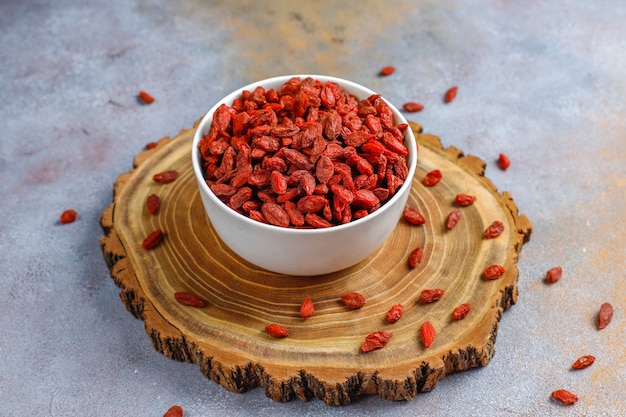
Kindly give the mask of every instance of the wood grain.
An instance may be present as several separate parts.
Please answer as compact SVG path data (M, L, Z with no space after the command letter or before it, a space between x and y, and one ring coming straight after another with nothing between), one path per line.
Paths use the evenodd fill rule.
M486 365L492 357L501 313L517 301L518 257L524 243L529 239L532 227L528 217L520 215L510 193L500 193L484 175L484 162L455 148L444 149L436 136L421 133L421 126L412 124L419 146L418 165L409 202L426 216L427 224L414 227L401 220L383 248L359 264L341 272L315 277L290 277L261 270L238 257L216 236L203 208L191 167L190 154L194 129L183 130L175 138L161 138L156 148L136 155L133 169L115 181L113 203L102 213L101 224L104 232L100 244L113 280L121 288L120 297L132 315L142 320L155 349L171 359L196 363L204 375L231 391L242 392L261 386L274 401L319 399L330 405L346 405L365 394L376 394L393 401L411 399L419 393L432 390L446 374ZM358 350L366 335L379 329L394 333L386 348L365 354ZM361 310L349 310L338 300L341 294L355 290L365 295L367 303ZM200 309L182 306L172 296L178 290L200 295L208 304ZM419 340L419 328L426 319L438 330L434 343L426 350ZM164 243L151 251L142 250L141 243L147 234L160 227L165 233ZM417 301L421 290L442 287L446 292L442 300L426 305ZM291 335L284 339L271 339L263 330L271 321L288 327ZM152 182L152 174L169 169L179 170L180 177L170 185ZM481 278L482 271L491 264L502 264L507 273L493 282ZM496 219L507 225L504 233L496 239L483 239L483 231ZM441 169L444 179L436 187L423 187L420 179L432 169ZM399 302L406 308L403 318L395 324L385 323L386 310ZM420 245L426 253L421 265L411 271L406 261L410 251ZM299 318L299 305L306 295L315 302L315 315L307 320ZM163 205L157 215L149 215L144 204L148 195L159 194ZM470 314L460 322L451 318L452 309L465 301L473 305ZM445 228L445 218L452 209L460 209L464 218L452 231ZM453 201L458 192L477 196L477 202L461 209Z

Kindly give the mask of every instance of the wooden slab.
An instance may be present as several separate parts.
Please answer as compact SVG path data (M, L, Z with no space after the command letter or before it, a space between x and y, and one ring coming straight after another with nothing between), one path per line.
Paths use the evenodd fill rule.
M484 162L455 148L444 149L436 136L421 133L421 126L412 124L419 146L418 165L409 202L426 216L427 224L413 227L402 221L381 249L358 265L337 273L315 277L292 277L266 272L244 261L228 249L215 234L203 208L192 171L190 153L194 128L182 131L174 138L162 138L156 148L138 154L131 171L120 176L115 183L113 203L102 213L102 251L125 306L136 317L144 321L147 333L157 351L172 359L196 363L204 375L231 391L242 392L262 386L267 396L276 401L318 398L330 405L346 405L365 394L376 394L393 401L411 399L420 392L431 391L446 374L486 365L493 356L497 330L502 312L517 301L518 255L531 233L531 223L525 215L520 215L509 193L499 193L484 175ZM473 206L460 208L464 216L451 232L444 227L447 214L456 207L453 198L460 192L478 196ZM366 335L379 329L393 332L393 337L385 348L365 354L358 350ZM181 306L172 297L177 290L200 295L208 304L202 309ZM367 303L361 310L349 310L338 301L341 294L355 290L365 295ZM160 227L166 234L163 244L149 252L140 245L147 234ZM419 328L428 319L437 330L437 338L427 350L420 342ZM446 292L442 300L426 305L417 300L422 289L443 288ZM281 323L291 331L286 339L272 339L263 330L269 322ZM173 168L181 174L174 183L162 184L152 181L152 174ZM385 312L397 302L404 305L405 316L395 324L385 323ZM481 278L482 271L491 264L503 265L507 273L492 282ZM507 229L496 239L483 239L483 232L495 219L503 222ZM426 256L414 271L407 266L407 256L416 246L423 246ZM439 168L445 177L436 187L426 187L420 182L425 173ZM306 295L315 302L315 315L307 320L299 318L299 305ZM153 193L160 196L163 205L158 215L150 215L145 208L146 197ZM451 318L453 308L468 301L473 307L467 318L458 321Z

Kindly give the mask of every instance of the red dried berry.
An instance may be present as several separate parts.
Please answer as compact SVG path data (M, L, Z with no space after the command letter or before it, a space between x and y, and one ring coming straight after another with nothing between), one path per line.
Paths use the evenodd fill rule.
M155 182L164 183L170 183L174 181L178 178L178 172L175 170L168 170L153 175L153 179Z
M598 315L598 329L603 329L611 322L613 314L613 308L610 303L606 302L601 305Z
M448 230L452 230L458 223L461 220L462 216L462 212L459 210L454 210L448 214L446 221L446 226Z
M395 71L395 67L393 66L385 66L380 70L379 75L382 76L388 76L394 73Z
M445 290L438 288L434 289L427 289L422 291L419 297L419 300L423 303L431 303L437 301L442 298L445 292Z
M171 406L163 416L164 417L183 417L183 410L180 406L176 405L172 406L172 408Z
M440 170L436 169L435 170L428 172L425 176L422 181L423 185L428 186L428 187L433 186L440 182L442 178L442 174Z
M426 220L424 216L416 209L412 207L408 207L403 210L403 217L409 224L416 225L421 225L425 224Z
M61 223L66 224L71 223L75 221L77 216L77 212L73 209L69 209L67 210L66 210L61 214L59 219Z
M205 302L199 297L195 295L184 292L174 292L174 297L179 304L192 307L201 308L205 306Z
M365 353L382 348L389 342L393 335L392 333L384 331L378 331L367 335L361 346L360 350Z
M551 283L557 282L561 278L562 274L562 268L559 266L551 268L547 271L546 276L545 278L546 282Z
M149 250L154 248L160 244L163 241L164 235L161 229L157 229L150 233L144 240L142 244L142 248L146 250Z
M148 150L156 148L158 145L158 143L156 142L150 142L145 145L145 149Z
M472 204L478 199L474 196L469 195L465 194L457 194L455 198L455 200L456 204L463 207L468 206Z
M485 230L484 235L485 239L489 239L497 237L504 231L504 224L499 221L495 221Z
M306 319L311 317L314 313L314 305L312 299L309 297L305 297L302 302L300 310L300 314L301 318Z
M500 265L492 265L490 266L484 270L483 275L485 279L490 280L494 280L500 277L505 273L505 269Z
M394 323L396 322L402 317L404 309L402 304L397 304L392 306L386 315L386 321L389 323Z
M504 154L500 153L497 162L499 168L504 171L507 170L510 165L510 159Z
M595 361L595 357L591 355L586 355L578 358L572 365L572 369L576 369L577 370L586 368L592 365Z
M274 323L265 326L265 330L271 337L276 338L284 338L288 336L289 335L289 331L284 327L278 324Z
M407 102L402 105L403 109L407 112L418 112L424 109L424 107L422 104L415 102Z
M149 213L153 215L157 213L159 211L160 205L160 199L156 194L152 194L147 197L146 204L147 209Z
M144 91L140 91L138 94L139 98L144 102L147 104L150 104L154 102L155 100L153 96L148 93Z
M444 95L444 99L445 103L447 103L452 102L455 98L457 94L458 88L457 86L453 86L446 91Z
M578 401L578 397L572 393L568 391L563 389L560 389L553 392L552 391L551 397L556 400L566 405L571 405L577 402Z
M417 267L421 262L423 258L424 253L422 248L420 247L416 247L409 255L408 260L408 264L411 269L413 269Z
M421 329L421 336L422 342L425 348L429 348L432 343L435 339L436 333L434 326L428 321L427 321L422 324Z
M462 319L469 313L471 309L471 305L468 303L465 303L461 304L455 308L452 314L452 317L457 320L461 320Z
M365 299L363 295L357 292L351 292L340 296L340 300L347 306L353 309L357 309L362 308L365 304Z

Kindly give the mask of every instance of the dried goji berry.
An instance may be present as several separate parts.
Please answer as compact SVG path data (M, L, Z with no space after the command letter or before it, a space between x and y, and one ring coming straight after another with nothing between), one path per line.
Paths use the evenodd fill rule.
M365 297L361 294L357 292L350 292L340 296L340 300L347 306L353 309L358 309L362 308L365 304Z
M367 335L361 346L360 350L365 353L382 348L389 342L393 335L392 333L384 331L378 331Z
M485 230L484 235L485 239L489 239L497 237L503 232L505 227L503 223L499 221L495 221Z
M442 174L440 170L436 169L431 171L426 174L422 181L423 185L428 186L433 186L440 182L442 178Z
M144 240L142 244L142 248L146 250L148 250L152 249L157 246L162 242L164 237L164 234L161 229L157 229L150 233Z
M67 210L66 210L61 214L59 219L61 223L66 224L71 223L75 221L77 216L77 212L73 209L69 209Z
M155 214L159 211L160 205L160 199L156 194L152 194L147 197L146 204L147 209L149 213L154 215Z
M159 143L155 142L151 141L153 142L149 142L145 145L145 149L148 150L156 148L158 144Z
M453 310L452 317L457 320L461 320L462 319L469 313L471 309L471 305L468 303L463 303L458 306Z
M300 314L301 318L306 319L310 317L314 314L314 305L312 300L311 297L305 297L302 302L300 310Z
M560 389L553 392L552 391L551 397L556 400L566 405L571 405L577 402L578 401L578 397L574 394L568 391L563 389Z
M595 357L591 355L585 355L580 357L571 365L572 369L577 369L575 370L587 368L592 365L595 361Z
M601 305L598 315L598 329L603 329L611 322L613 314L613 308L611 304L606 302Z
M444 95L444 101L447 103L452 102L455 98L457 94L458 88L457 86L453 86L446 91Z
M382 67L379 73L380 76L387 76L393 74L395 71L395 67L393 66L385 66L383 67Z
M422 324L421 329L421 336L422 342L425 348L429 348L432 343L434 340L436 335L436 331L433 325L428 321L427 321Z
M205 307L205 302L199 297L195 295L184 292L174 292L174 296L178 303L182 305L199 308Z
M183 410L180 406L176 405L170 407L163 416L164 417L183 417Z
M505 170L507 170L510 165L510 159L504 154L500 153L497 162L499 168L504 171Z
M410 112L418 112L424 109L424 107L422 104L415 102L406 102L402 106L405 111Z
M409 255L408 260L408 264L411 269L413 269L417 267L421 262L423 258L424 253L422 248L420 247L416 247L418 248L413 249Z
M437 301L442 298L445 292L445 290L438 288L434 289L428 289L424 290L420 293L419 300L423 303L431 303Z
M562 273L562 268L559 266L551 268L547 271L545 279L547 283L553 283L561 279Z
M402 304L394 304L387 313L386 316L386 321L390 323L394 323L396 322L402 317L404 309Z
M452 230L458 223L461 220L462 216L462 212L459 210L454 210L448 214L446 221L446 226L448 230Z
M409 223L413 225L423 225L426 221L425 217L416 209L412 207L408 207L403 210L403 218Z
M155 182L164 183L170 183L174 181L178 178L178 172L175 170L167 170L153 175L153 179Z
M455 198L455 200L456 204L463 207L468 206L472 204L478 199L474 196L469 195L465 194L457 194Z
M500 277L505 273L505 269L500 265L492 265L490 266L484 270L483 274L484 278L488 280L492 280L496 279Z
M150 104L154 102L155 100L153 96L148 93L144 91L140 91L138 94L139 98L144 102L147 104Z
M265 326L265 330L271 337L276 338L282 338L286 337L290 334L289 333L288 329L283 326L280 325L275 323L272 323Z

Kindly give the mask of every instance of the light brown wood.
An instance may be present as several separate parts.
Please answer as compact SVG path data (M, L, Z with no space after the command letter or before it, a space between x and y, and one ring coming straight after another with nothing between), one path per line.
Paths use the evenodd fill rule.
M112 204L102 213L101 223L104 233L100 243L113 280L121 289L120 296L129 311L143 322L155 349L171 359L196 363L204 375L231 391L242 392L261 386L274 401L318 398L330 405L346 405L365 394L376 394L393 401L410 399L421 392L430 391L447 374L487 365L495 352L494 346L500 317L517 299L518 257L524 243L529 239L532 226L526 215L520 215L510 193L500 193L484 175L484 162L455 148L443 149L437 136L421 133L421 126L412 124L419 146L418 165L409 202L426 216L427 224L413 227L402 221L381 249L358 265L337 273L315 277L290 277L267 272L245 262L229 250L214 233L201 202L191 166L190 153L194 129L183 130L174 138L161 138L157 147L136 156L133 169L116 180ZM461 208L464 217L452 231L443 226L458 193L473 194L479 199L471 206ZM358 351L366 335L379 329L394 333L386 348L368 353ZM172 298L176 290L199 294L208 304L201 309L182 306ZM339 295L353 290L363 293L368 302L361 310L349 310L339 302ZM166 233L163 245L147 252L140 247L145 236L158 227ZM434 343L426 350L420 342L419 327L428 319L438 331ZM446 292L442 299L426 306L417 301L421 290L442 287ZM269 322L281 323L291 331L286 339L272 339L263 330ZM491 264L502 264L508 272L496 281L482 280L482 271ZM506 231L496 239L483 239L483 231L495 219L505 223ZM398 302L405 306L405 314L395 325L384 322L386 311ZM169 169L179 170L179 179L169 184L154 183L152 174ZM313 297L316 314L307 320L299 318L299 307L304 296ZM425 187L420 183L425 173L437 168L443 172L444 178L436 187ZM414 271L406 265L410 250L422 245L426 256ZM155 192L163 202L159 214L150 216L145 207L146 197ZM451 318L452 309L465 301L473 305L470 314L460 322Z

